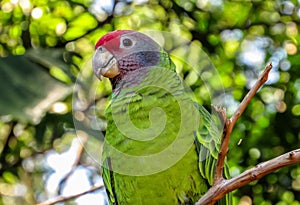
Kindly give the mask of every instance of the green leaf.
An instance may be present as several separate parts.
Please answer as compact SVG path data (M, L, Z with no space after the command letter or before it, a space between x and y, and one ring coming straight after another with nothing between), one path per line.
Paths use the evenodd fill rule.
M2 176L5 181L11 184L15 184L18 180L16 176L10 172L6 171L5 171Z
M38 123L42 117L54 102L58 101L66 97L71 92L71 87L68 86L51 77L38 62L32 62L25 56L8 56L8 57L0 59L0 90L1 94L0 107L0 116L9 116L9 118L26 122Z
M69 41L75 39L79 37L81 37L85 34L90 30L95 28L97 25L98 24L96 19L90 14L87 11L79 16L69 24L69 28L68 29L64 35L64 38Z

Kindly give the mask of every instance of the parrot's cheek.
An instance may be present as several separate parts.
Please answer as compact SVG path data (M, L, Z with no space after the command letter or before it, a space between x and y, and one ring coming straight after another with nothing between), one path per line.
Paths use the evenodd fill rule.
M104 47L99 47L96 51L93 57L92 64L95 75L100 79L101 79L101 75L102 76L109 78L112 78L120 74L120 72L116 58L114 57L112 53L111 53Z

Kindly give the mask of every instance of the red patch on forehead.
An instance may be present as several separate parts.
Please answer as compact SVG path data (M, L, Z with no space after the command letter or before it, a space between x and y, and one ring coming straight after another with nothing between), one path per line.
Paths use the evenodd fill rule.
M108 33L99 39L95 46L95 49L99 48L98 47L103 45L114 39L116 39L115 43L116 42L119 43L119 40L118 40L122 34L135 32L131 30L116 30L112 32L110 32Z

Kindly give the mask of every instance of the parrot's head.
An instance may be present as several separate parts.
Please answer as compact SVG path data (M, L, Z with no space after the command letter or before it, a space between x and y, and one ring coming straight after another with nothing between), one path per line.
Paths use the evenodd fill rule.
M129 30L117 30L107 34L100 38L96 44L95 48L95 52L93 57L92 64L95 74L100 80L102 76L109 78L113 85L125 78L127 79L131 76L137 78L143 74L148 69L155 66L161 66L172 67L171 62L168 55L156 42L146 35L135 31Z

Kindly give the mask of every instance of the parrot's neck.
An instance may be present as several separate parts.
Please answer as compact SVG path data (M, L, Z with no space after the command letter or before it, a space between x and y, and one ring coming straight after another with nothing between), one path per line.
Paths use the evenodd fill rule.
M138 70L128 71L127 70L126 75L120 75L116 77L118 78L111 79L111 81L113 88L113 96L117 96L123 90L134 87L134 86L139 85L144 77L145 76L148 74L149 70L151 70L151 67L145 67L143 68Z
M164 52L149 52L140 52L123 58L118 61L121 72L119 75L114 78L110 79L112 86L113 92L113 96L116 96L124 89L130 88L141 84L141 82L145 80L149 74L149 70L150 71L159 67L168 70L175 71L173 62L170 59L167 53L163 51Z

